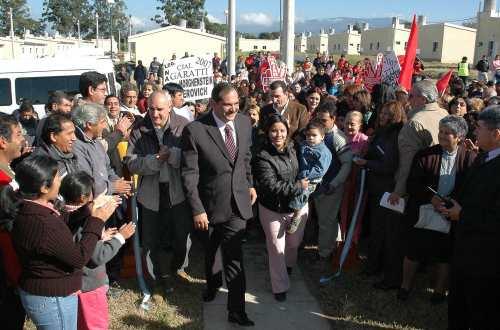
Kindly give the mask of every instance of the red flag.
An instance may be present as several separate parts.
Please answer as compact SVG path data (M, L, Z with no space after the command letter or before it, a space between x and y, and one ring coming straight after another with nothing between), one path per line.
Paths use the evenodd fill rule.
M416 56L416 52L418 45L418 26L416 22L416 16L414 15L410 33L407 45L405 57L404 64L401 71L399 79L399 85L404 88L409 92L412 86L412 77L414 70L414 63Z
M439 95L442 95L448 86L453 72L453 69L450 69L448 73L447 73L437 81L436 85Z

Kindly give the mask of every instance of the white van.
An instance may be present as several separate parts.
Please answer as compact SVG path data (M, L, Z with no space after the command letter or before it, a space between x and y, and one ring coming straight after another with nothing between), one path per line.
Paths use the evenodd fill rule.
M28 60L27 59L15 60L0 60L0 112L11 113L19 107L20 100L25 99L30 99L33 103L36 110L40 118L45 117L45 105L47 102L49 93L54 91L59 90L72 94L77 94L79 90L79 78L82 73L89 71L96 71L105 75L108 80L108 94L114 94L118 93L113 66L111 59L101 56L81 56L83 57L55 58L48 58Z

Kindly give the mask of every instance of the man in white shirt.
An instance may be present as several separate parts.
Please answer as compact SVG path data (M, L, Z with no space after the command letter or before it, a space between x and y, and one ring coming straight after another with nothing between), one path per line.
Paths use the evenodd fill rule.
M120 94L121 92L121 103L120 110L126 112L132 113L134 115L143 117L145 114L141 114L137 107L138 95L138 90L136 86L132 84L124 84L121 89Z

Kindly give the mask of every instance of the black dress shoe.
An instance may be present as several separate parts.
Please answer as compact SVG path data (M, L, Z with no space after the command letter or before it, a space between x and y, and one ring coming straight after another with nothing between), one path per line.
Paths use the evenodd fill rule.
M403 288L400 288L397 295L397 299L401 301L405 301L408 300L410 293L410 291Z
M241 312L243 313L233 312L229 312L228 317L228 321L231 323L236 323L241 326L253 326L255 325L253 321L250 320L246 314L247 313Z
M387 284L384 280L377 282L373 284L373 288L380 290L386 291L399 289L399 286L395 286Z
M275 299L279 302L283 302L286 301L287 295L287 293L286 292L283 292L279 293L275 293L274 295Z
M446 301L446 295L442 293L434 292L431 297L430 299L430 303L433 305L438 305Z
M293 269L292 267L287 267L287 273L288 275L292 275Z
M202 296L204 302L210 302L214 300L218 292L218 289L205 289Z

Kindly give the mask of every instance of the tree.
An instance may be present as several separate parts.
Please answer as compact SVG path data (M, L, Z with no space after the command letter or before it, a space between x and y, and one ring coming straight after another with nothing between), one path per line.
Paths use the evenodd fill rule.
M204 18L206 31L210 33L215 34L221 36L225 36L227 29L227 28L226 24L221 24L216 22L212 22L205 16Z
M175 25L179 23L181 19L185 19L187 22L187 27L192 28L198 28L201 20L205 18L206 14L203 9L204 8L205 0L157 0L161 4L155 8L163 13L154 16L151 20L162 26Z
M95 15L98 14L99 20L99 33L101 37L109 37L110 33L110 19L109 6L106 0L95 0L92 7L94 22L91 27L90 37L95 38L96 32ZM124 36L128 35L129 28L129 19L125 12L127 8L123 0L117 0L112 6L112 11L111 15L113 19L113 35L117 38L118 31L120 31L121 35Z
M78 20L80 23L81 36L87 36L94 21L91 4L86 0L45 0L43 4L43 10L42 17L44 22L51 24L53 29L64 35L71 34L76 35L78 28Z
M263 32L258 35L258 39L265 39L269 40L276 39L280 37L280 32Z
M476 29L478 28L478 23L476 19L471 20L467 21L466 21L462 23L463 26Z
M35 20L30 17L30 12L25 0L0 0L0 14L2 18L0 21L0 36L9 35L10 33L10 22L9 9L12 8L13 12L14 34L21 35L27 29L31 31L35 34L41 34L45 29L45 25L40 22Z

